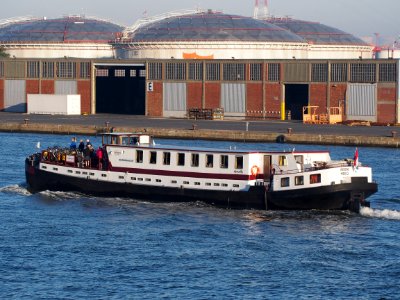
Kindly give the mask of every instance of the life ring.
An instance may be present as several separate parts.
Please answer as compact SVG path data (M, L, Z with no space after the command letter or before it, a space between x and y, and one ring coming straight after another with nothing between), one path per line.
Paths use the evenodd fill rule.
M253 165L251 168L251 173L253 176L257 176L259 172L259 167L257 165Z

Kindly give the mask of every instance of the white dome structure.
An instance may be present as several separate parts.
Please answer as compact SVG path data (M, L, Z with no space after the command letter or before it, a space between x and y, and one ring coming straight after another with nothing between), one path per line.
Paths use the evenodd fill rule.
M121 34L123 27L112 23L94 18L79 16L67 16L60 18L53 19L41 18L20 18L0 21L0 45L11 57L22 58L60 58L64 57L79 58L114 58L113 46L109 42L115 39Z
M328 26L313 22L308 22L289 19L278 19L258 20L248 17L225 14L208 10L166 14L152 18L140 20L130 28L125 29L123 38L115 44L117 57L125 59L140 58L168 59L172 58L181 59L291 59L346 59L373 58L373 47L352 35Z

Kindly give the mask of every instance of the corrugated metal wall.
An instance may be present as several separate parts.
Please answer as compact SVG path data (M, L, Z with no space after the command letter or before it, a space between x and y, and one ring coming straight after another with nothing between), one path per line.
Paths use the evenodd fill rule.
M25 76L25 62L23 61L14 61L10 60L5 62L5 71L4 73L6 78L24 78Z
M163 115L166 117L186 117L186 108L187 98L186 83L163 83Z
M287 82L308 82L310 78L310 65L307 63L288 63L284 64L284 80Z
M4 105L5 111L10 112L26 112L26 80L4 80Z
M346 114L348 120L358 120L373 121L373 122L377 120L377 84L365 84L358 83L354 84L349 84L347 90L347 97Z
M55 83L55 94L64 95L71 95L78 94L77 83L77 81L73 80L56 80Z
M246 110L246 84L242 83L223 83L221 86L221 105L224 109L224 113L233 114L244 115Z

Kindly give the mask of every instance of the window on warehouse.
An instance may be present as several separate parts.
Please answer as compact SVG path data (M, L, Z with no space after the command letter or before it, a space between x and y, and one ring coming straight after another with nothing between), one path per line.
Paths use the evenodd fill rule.
M186 63L166 63L166 79L169 80L185 80L186 78Z
M39 78L40 74L40 65L39 61L28 61L27 64L27 78Z
M42 62L42 77L45 78L54 78L54 62Z
M382 63L380 64L379 65L379 82L396 82L397 74L397 65L393 63Z
M245 80L245 64L241 64L227 63L228 64L223 64L223 80L226 81L240 81Z
M216 63L208 63L210 64L206 64L206 80L209 81L216 81L220 80L220 64Z
M331 81L334 82L347 82L348 78L347 73L348 68L346 63L334 63L332 64L331 65Z
M91 76L90 63L88 62L81 62L80 65L80 78L90 78Z
M278 63L272 63L268 64L268 81L280 81L280 70L281 72L280 64Z
M203 63L195 62L193 63L189 63L189 80L201 81L203 78Z
M57 62L56 65L56 76L59 78L76 78L76 63L74 62Z
M317 64L312 64L311 80L314 82L326 82L328 79L328 65L325 63L315 63Z
M368 83L372 82L376 82L376 64L374 63L353 63L351 64L350 65L350 81L353 82Z
M149 74L149 80L161 80L162 78L162 63L149 63L148 67L150 68L148 70Z
M253 81L261 81L262 79L262 64L258 63L253 63L255 64L250 64L250 80Z

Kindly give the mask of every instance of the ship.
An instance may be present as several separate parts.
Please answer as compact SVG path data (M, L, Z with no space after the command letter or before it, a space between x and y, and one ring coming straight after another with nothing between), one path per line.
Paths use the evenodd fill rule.
M28 190L33 193L49 190L54 191L76 192L101 197L117 197L164 202L202 202L219 207L231 209L280 210L349 210L357 213L362 206L371 206L367 198L378 191L378 184L372 180L372 169L359 162L357 149L354 159L331 160L329 151L258 151L240 150L235 147L227 149L177 146L156 144L153 136L145 133L114 133L102 133L102 145L97 149L89 149L88 153L75 149L56 147L51 147L29 155L25 161L25 173Z

